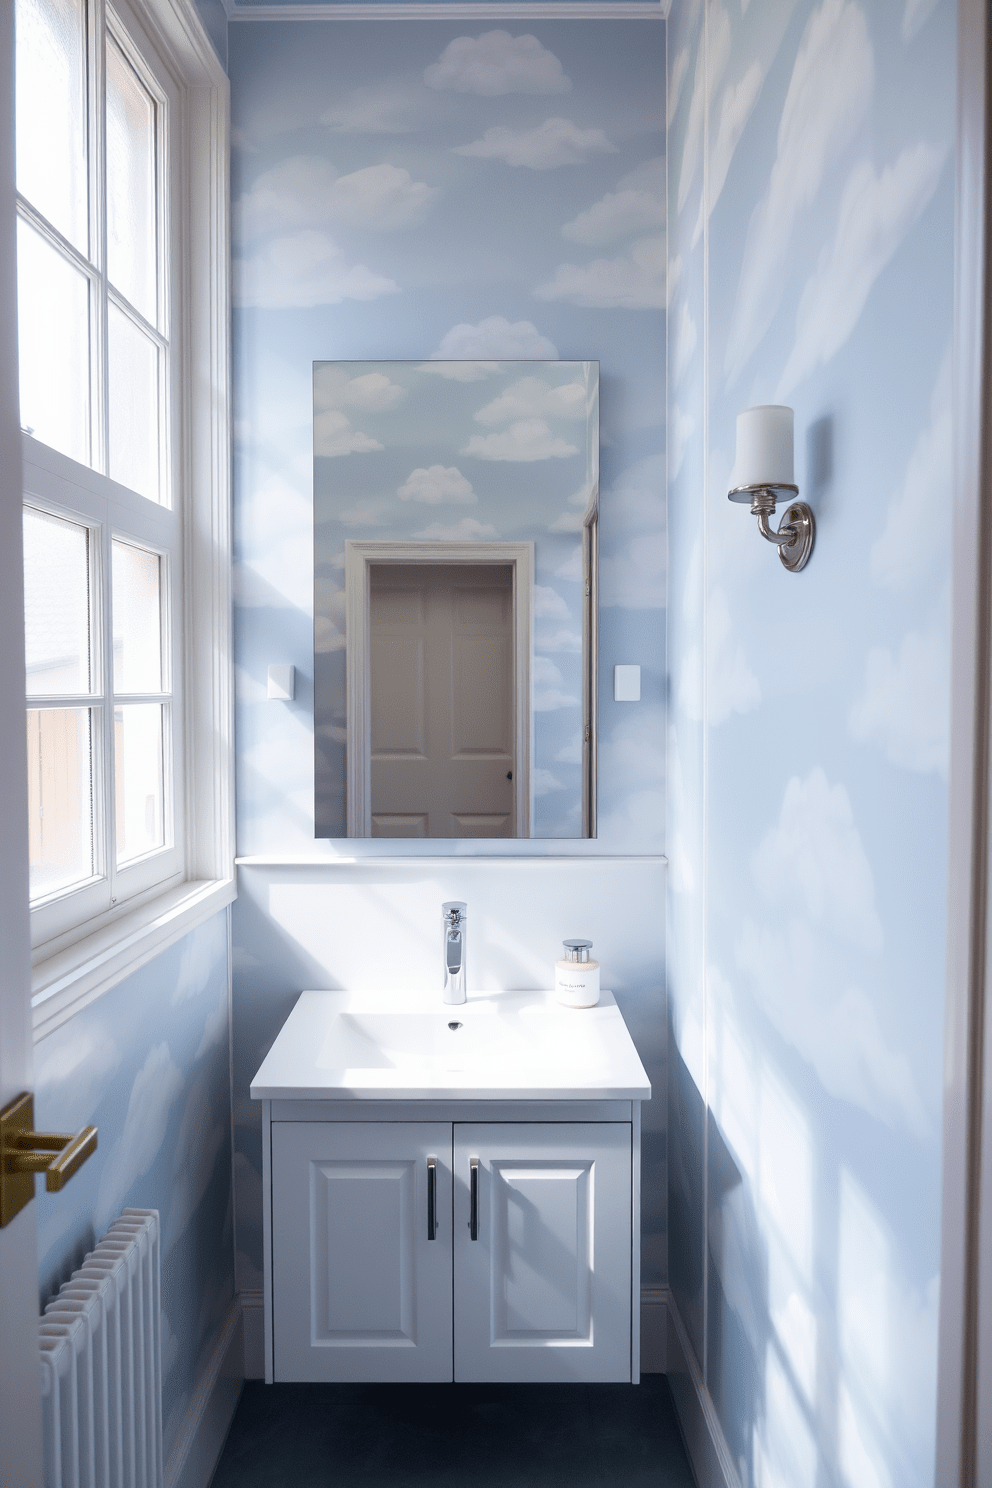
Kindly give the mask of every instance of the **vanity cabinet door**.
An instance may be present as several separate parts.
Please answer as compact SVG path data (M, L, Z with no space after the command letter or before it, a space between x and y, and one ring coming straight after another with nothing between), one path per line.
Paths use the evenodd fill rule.
M452 1379L451 1203L451 1123L349 1123L277 1122L272 1125L272 1255L274 1371L275 1381L444 1381ZM428 1161L434 1158L436 1192L431 1206ZM434 1238L429 1238L429 1205L434 1217Z
M454 1231L455 1379L459 1381L629 1381L631 1376L631 1126L619 1123L559 1124L454 1124ZM473 1240L472 1168L476 1164L476 1211Z

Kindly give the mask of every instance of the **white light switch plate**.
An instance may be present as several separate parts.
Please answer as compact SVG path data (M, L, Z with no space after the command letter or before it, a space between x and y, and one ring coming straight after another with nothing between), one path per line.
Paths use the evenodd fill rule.
M295 666L291 664L276 664L268 666L267 679L267 698L271 700L293 700L295 696Z
M614 700L620 702L639 702L641 697L640 665L626 664L619 664L614 666Z

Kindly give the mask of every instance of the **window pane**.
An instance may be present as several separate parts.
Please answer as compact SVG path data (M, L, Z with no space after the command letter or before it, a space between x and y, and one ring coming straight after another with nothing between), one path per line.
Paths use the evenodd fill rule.
M85 526L29 508L24 509L25 622L27 689L28 697L90 692L91 688L90 657L90 598L89 535Z
M157 278L155 216L155 103L117 46L108 37L106 63L107 198L108 277L122 295L152 323L156 323Z
M27 713L27 735L30 847L30 895L35 900L85 881L94 874L92 760L92 714L90 709L58 709L29 709Z
M158 347L122 312L111 304L108 314L109 350L109 426L110 448L109 473L112 478L151 500L160 501L159 448Z
M87 278L24 222L19 220L17 242L19 368L21 424L38 439L82 463L89 463L89 288Z
M15 21L16 168L17 188L48 221L85 254L87 249L85 86L85 12L80 0L16 0Z
M163 706L159 704L132 704L115 707L115 766L117 846L117 861L119 866L164 845L163 730Z
M114 688L115 693L148 693L162 690L161 638L161 561L159 556L116 539L112 545Z

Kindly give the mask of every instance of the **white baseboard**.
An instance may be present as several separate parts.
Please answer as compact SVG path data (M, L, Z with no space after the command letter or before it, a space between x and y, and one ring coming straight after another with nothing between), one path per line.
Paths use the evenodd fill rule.
M244 1371L244 1379L265 1379L264 1360L264 1293L262 1289L241 1291L240 1297L243 1325Z
M208 1488L212 1478L240 1396L244 1378L243 1364L242 1313L237 1296L232 1304L215 1348L197 1386L164 1469L165 1488Z
M741 1488L741 1482L715 1408L684 1325L673 1299L669 1293L666 1308L667 1323L666 1374L675 1403L684 1439L698 1488Z
M641 1288L641 1373L666 1373L667 1313L669 1298L668 1288L663 1286L646 1286ZM260 1290L243 1290L239 1295L243 1325L244 1379L264 1379L264 1292Z

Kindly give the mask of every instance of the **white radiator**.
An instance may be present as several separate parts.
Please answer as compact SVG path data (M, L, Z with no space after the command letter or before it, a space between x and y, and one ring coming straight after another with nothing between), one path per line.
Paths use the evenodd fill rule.
M156 1210L126 1209L82 1265L48 1303L40 1322L45 1488L162 1488L161 1343L159 1214Z

